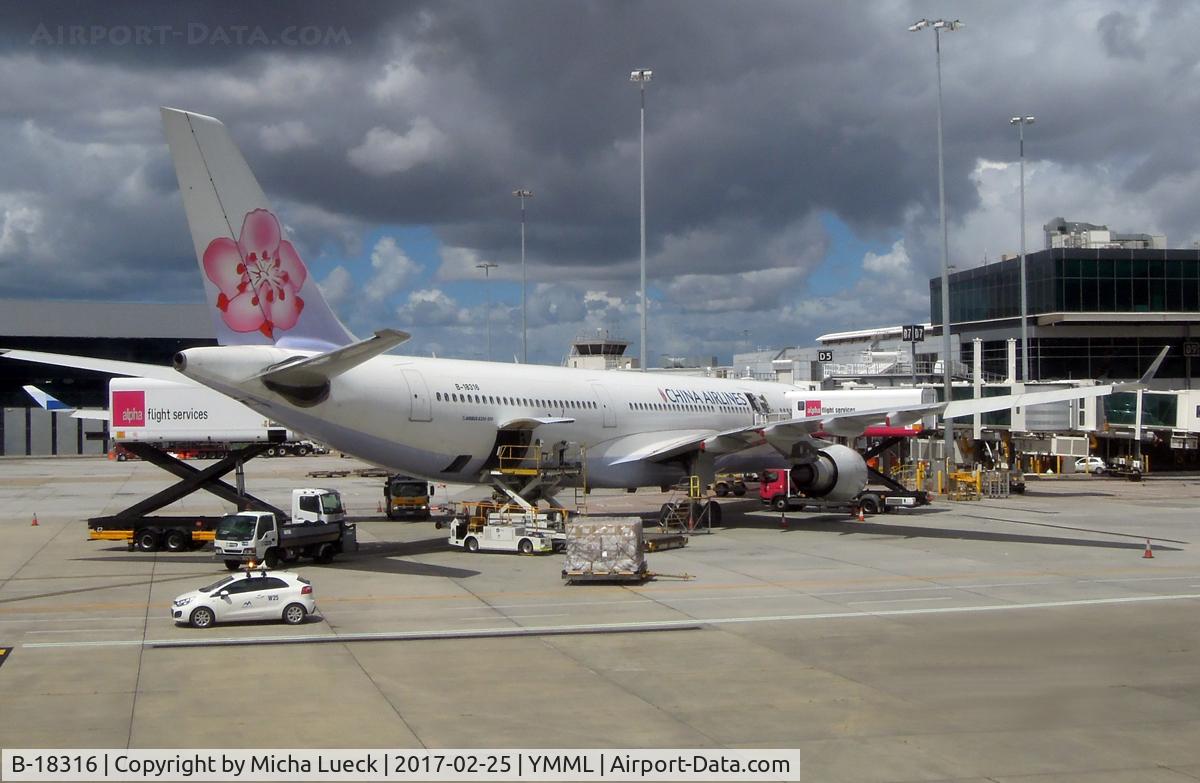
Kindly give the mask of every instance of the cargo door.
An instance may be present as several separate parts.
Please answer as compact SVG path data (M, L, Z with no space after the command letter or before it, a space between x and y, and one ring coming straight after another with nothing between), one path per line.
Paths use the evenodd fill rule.
M403 369L402 373L407 383L411 406L410 404L409 421L427 422L432 420L431 405L428 390L422 375L417 369Z
M603 426L606 428L612 428L617 426L615 410L613 406L611 397L607 389L601 383L591 383L592 387L602 411L603 417Z

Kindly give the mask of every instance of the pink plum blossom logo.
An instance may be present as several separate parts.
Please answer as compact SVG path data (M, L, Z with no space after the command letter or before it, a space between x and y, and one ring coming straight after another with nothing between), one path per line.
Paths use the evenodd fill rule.
M293 245L282 237L278 220L270 211L257 209L247 213L237 243L227 237L218 237L210 242L203 255L203 265L207 276L220 291L216 304L226 325L235 332L261 331L268 338L275 339L275 330L289 330L297 323L304 305L298 294L307 276L307 270Z

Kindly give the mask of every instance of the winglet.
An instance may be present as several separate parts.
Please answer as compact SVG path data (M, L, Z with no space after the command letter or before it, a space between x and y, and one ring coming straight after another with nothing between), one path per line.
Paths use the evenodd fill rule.
M1143 385L1147 384L1153 379L1169 351L1169 346L1164 346L1159 354L1139 380L1138 383Z
M1146 388L1157 372L1169 351L1170 346L1164 346L1163 348L1147 370L1136 382L1130 383L1116 384L1112 385L1112 392L1128 392L1142 390Z

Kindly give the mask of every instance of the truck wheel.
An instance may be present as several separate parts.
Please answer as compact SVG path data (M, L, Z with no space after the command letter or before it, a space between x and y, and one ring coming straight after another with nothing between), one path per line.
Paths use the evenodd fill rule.
M224 565L228 571L237 571L242 563L238 560L226 559L224 561Z
M464 545L467 551L474 553L479 551L479 545L478 540L474 537L469 537L465 540Z
M328 544L322 544L314 558L314 562L321 564L328 564L332 562L335 554L333 548Z
M310 450L308 446L304 445L300 445L296 447L294 454L297 456L303 457L308 455Z
M265 553L264 560L264 564L268 570L275 570L279 564L279 551L275 548L271 548Z
M390 520L395 520L396 516L392 508L390 506L386 511L386 517Z
M158 546L159 538L158 531L151 529L146 529L138 533L136 540L139 549L143 551L150 552L155 551Z
M281 563L288 564L296 562L299 558L299 552L293 548L285 548L280 551L279 559L280 558Z
M271 445L265 452L265 456L270 457L275 457L280 456L281 452L277 447Z
M198 607L190 614L189 623L193 628L206 628L211 626L215 620L215 616L211 609L204 607Z
M730 490L728 483L723 481L715 483L714 490L715 494L719 497L725 497L729 494Z
M191 543L190 536L186 534L181 530L174 529L167 532L164 541L165 549L170 552L177 552L186 551Z
M869 514L879 514L881 505L880 507L879 497L872 495L865 495L860 500L860 505L864 513Z
M733 494L737 497L741 497L746 494L747 490L745 483L739 481L734 484L733 490Z
M531 540L526 537L519 542L519 551L523 554L532 554L533 550L533 546Z
M780 495L772 499L772 509L783 512L788 510L788 499L784 496Z
M282 615L282 619L284 623L291 625L298 625L304 623L307 613L305 607L298 603L291 603L284 608Z

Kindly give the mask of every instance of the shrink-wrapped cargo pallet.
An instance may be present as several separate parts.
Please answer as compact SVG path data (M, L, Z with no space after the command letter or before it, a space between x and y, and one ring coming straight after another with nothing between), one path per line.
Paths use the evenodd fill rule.
M572 519L567 525L566 548L563 577L570 581L601 580L640 580L646 577L642 523L638 517L589 517Z

